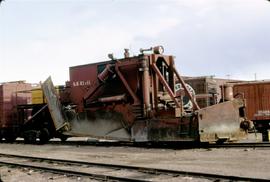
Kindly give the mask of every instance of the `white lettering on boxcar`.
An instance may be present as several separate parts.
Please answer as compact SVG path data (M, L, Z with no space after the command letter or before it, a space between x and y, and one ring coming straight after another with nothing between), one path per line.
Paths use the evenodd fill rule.
M73 87L82 86L91 85L91 81L89 80L85 80L87 81L73 81L72 85L75 86Z
M270 110L258 110L257 113L254 114L254 116L270 116Z

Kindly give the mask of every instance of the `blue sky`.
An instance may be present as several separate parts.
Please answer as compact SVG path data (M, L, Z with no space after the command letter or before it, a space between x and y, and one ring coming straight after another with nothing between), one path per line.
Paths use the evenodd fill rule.
M138 54L140 48L148 48L155 45L163 45L165 49L165 54L173 54L176 58L176 65L181 74L192 76L216 75L216 77L231 78L253 80L255 72L258 79L270 79L270 34L270 2L263 0L5 0L0 7L0 82L6 81L23 80L30 82L44 81L50 74L57 84L63 84L69 78L67 69L71 66L107 60L107 54L112 52L118 58L123 57L123 48L129 48L132 54Z

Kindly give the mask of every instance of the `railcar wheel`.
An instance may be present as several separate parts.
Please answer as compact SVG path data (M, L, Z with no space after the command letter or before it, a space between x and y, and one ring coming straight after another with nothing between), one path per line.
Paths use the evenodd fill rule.
M27 144L35 144L37 139L37 131L28 131L24 133L24 142Z
M226 138L220 138L222 139L218 139L216 142L216 144L219 144L220 145L225 143L228 139Z
M269 142L269 137L270 139L269 132L266 130L264 130L260 133L262 133L262 141L267 142Z
M11 143L13 143L16 139L16 137L14 136L5 136L5 138L6 142Z
M43 128L41 131L39 139L40 139L40 143L43 144L47 143L50 139L50 134L47 128Z
M61 141L64 142L68 139L68 137L64 135L63 135L61 136L60 137Z

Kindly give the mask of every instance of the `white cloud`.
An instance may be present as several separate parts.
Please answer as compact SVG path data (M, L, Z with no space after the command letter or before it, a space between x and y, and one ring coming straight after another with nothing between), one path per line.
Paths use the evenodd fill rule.
M266 76L264 66L256 66L254 65L266 63L270 58L268 51L269 33L270 27L267 23L270 17L269 10L270 4L265 1L247 1L235 0L226 1L206 0L186 1L180 0L178 1L146 1L143 6L135 1L130 3L123 1L113 1L106 5L97 2L90 5L85 1L70 4L62 1L55 4L52 0L46 8L31 2L31 13L27 13L27 7L20 6L19 12L12 10L12 2L9 7L9 12L5 11L0 14L5 16L7 20L0 17L0 25L6 27L5 35L0 35L0 61L1 65L0 72L1 81L25 79L31 82L37 82L44 79L51 74L57 83L63 83L68 79L68 67L92 62L103 61L107 58L107 54L113 52L118 57L122 57L124 48L132 48L131 52L138 53L139 48L147 48L156 44L164 44L166 53L173 54L177 57L177 65L187 75L223 75L230 74L237 77L242 76L248 78L256 71L259 79ZM9 16L14 14L24 17L20 19ZM48 5L44 0L42 5Z
M82 64L107 60L107 54L113 52L118 54L117 57L122 57L122 50L135 42L136 37L143 36L147 38L154 39L158 38L160 34L178 25L178 20L173 18L168 18L157 19L149 22L148 20L140 21L135 21L135 23L121 26L107 21L102 21L94 26L90 25L77 29L68 30L64 24L56 25L54 23L53 27L35 27L34 33L35 33L34 39L18 42L17 44L14 42L6 42L6 48L4 60L7 64L4 66L10 69L12 64L13 73L7 70L2 70L1 74L3 74L8 79L14 80L23 78L31 82L37 82L41 79L45 79L49 74L53 75L53 79L59 84L68 79L67 67ZM42 28L47 29L43 32Z

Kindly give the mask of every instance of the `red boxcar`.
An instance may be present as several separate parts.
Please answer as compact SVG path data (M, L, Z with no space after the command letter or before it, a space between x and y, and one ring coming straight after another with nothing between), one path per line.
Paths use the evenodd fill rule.
M18 82L14 82L2 83L0 86L0 139L4 138L8 141L10 141L14 140L19 132L21 126L23 121L19 121L18 118L17 109L17 105L25 104L29 104L31 101L31 93L26 91L31 89L31 84L27 83L23 81L16 81Z
M246 111L248 119L252 120L253 121L256 128L258 130L263 133L267 133L268 132L266 131L270 129L270 81L258 81L254 82L247 82L239 83L235 84L233 89L234 91L234 95L238 94L238 93L243 95L243 96L246 100Z

